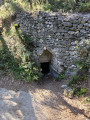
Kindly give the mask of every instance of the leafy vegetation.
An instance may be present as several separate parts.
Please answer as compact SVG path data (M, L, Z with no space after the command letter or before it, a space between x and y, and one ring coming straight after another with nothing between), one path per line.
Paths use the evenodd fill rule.
M32 58L32 50L33 48L31 44L31 37L23 33L22 32L19 28L19 26L18 24L14 24L14 22L16 18L16 14L21 11L26 11L30 10L30 6L28 5L28 1L18 0L2 0L4 1L0 1L0 70L2 70L7 73L13 75L13 76L25 81L29 82L33 80L37 80L39 79L40 71L39 73L40 69L39 66L36 64Z
M88 71L90 67L90 56L89 58L90 47L85 48L85 46L89 44L89 43L86 39L85 41L84 39L85 43L82 47L81 45L80 48L77 48L78 54L80 57L81 58L75 61L74 62L74 63L78 69L78 71L76 75L72 76L72 80L69 82L69 86L74 87L74 95L77 96L85 95L88 89L86 88L76 87L76 84L81 83L83 81L88 79ZM90 101L90 99L89 97L87 101Z
M86 100L86 101L90 103L90 98L89 96Z
M82 103L90 103L90 97L86 97L86 98L83 99L85 100L82 100Z
M47 11L57 11L61 9L63 11L72 11L70 12L74 11L87 12L89 12L90 10L90 1L88 0L83 0L85 1L79 0L32 0L34 1L30 0L31 1L33 2L30 2L31 8L35 8L35 6L38 10L39 9Z
M87 91L87 88L83 88L77 87L79 88L75 88L74 93L75 96L78 96L85 95Z
M57 11L61 10L65 12L69 11L70 12L74 11L79 12L90 12L90 1L88 0L82 0L84 1L80 0L1 0L0 5L2 9L1 12L5 14L3 16L1 15L3 17L5 17L6 13L8 17L9 14L14 14L14 13L19 11L23 9L25 11L29 11L29 12L38 10L47 11ZM5 12L6 10L7 12L7 13Z
M87 68L88 70L89 66L89 62L88 64L87 60L79 60L78 62L78 60L74 62L77 68L80 70L84 68Z
M80 76L82 75L75 75L73 76L71 81L69 82L69 86L73 86L72 87L76 84L85 80L88 78L88 75L83 74L85 75Z
M60 72L62 73L58 76L57 80L59 81L65 78L66 77L65 72Z
M89 12L90 10L90 1L86 3L83 3L81 2L79 7L77 11L82 12Z
M78 70L77 74L73 76L71 81L69 82L69 86L74 86L74 85L83 81L87 79L88 77L88 71L90 67L90 56L89 58L90 47L86 47L88 48L84 47L90 43L86 40L84 40L85 44L83 46L79 46L81 47L77 49L78 54L80 57L80 59L74 61L75 66L79 69Z
M6 71L7 72L12 75L13 75L18 78L26 81L29 82L33 80L38 80L39 78L40 72L39 74L40 69L38 65L36 64L32 58L32 52L28 50L25 46L22 42L22 37L18 36L16 27L17 25L12 24L10 29L7 33L6 35L6 31L5 27L2 33L2 35L0 35L0 44L1 42L0 47L0 70ZM29 40L28 35L25 39L23 35L23 40L30 41L30 38ZM31 46L30 47L31 49Z

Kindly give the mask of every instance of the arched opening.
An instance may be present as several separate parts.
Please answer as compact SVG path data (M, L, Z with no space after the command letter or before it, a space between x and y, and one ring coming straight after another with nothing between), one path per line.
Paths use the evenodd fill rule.
M40 63L42 71L40 71L44 74L46 74L50 72L50 67L52 55L48 50L44 50L42 54L39 58Z
M50 62L43 62L42 64L41 62L42 73L45 74L49 73L50 71Z

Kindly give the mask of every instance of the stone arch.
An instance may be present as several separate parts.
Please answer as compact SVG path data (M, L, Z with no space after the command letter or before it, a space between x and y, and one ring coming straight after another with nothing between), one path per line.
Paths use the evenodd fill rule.
M44 50L43 52L39 57L39 62L41 63L46 62L50 62L52 57L52 55L48 50Z

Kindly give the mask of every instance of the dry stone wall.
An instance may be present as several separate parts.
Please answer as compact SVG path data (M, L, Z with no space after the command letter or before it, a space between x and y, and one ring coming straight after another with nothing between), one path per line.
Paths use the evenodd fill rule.
M30 13L23 12L17 15L17 19L16 23L20 23L20 29L28 35L30 36L30 40L33 40L35 47L33 53L33 55L38 63L40 63L39 59L40 57L40 55L42 55L44 50L48 50L52 55L51 62L51 69L52 69L58 73L60 73L65 69L67 69L67 74L69 74L69 69L74 68L76 67L73 64L73 60L75 60L79 58L80 57L77 51L77 47L79 51L81 47L79 47L85 45L83 44L87 44L86 48L87 47L90 46L90 14L83 14L73 13L75 14L69 13L57 13L51 12L49 13L40 11L40 12L34 14Z

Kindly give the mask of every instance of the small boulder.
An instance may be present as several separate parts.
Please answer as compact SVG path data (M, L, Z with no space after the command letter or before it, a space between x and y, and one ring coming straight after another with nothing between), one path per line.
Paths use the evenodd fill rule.
M64 89L64 93L63 93L66 97L73 98L74 90L71 88L68 87Z

